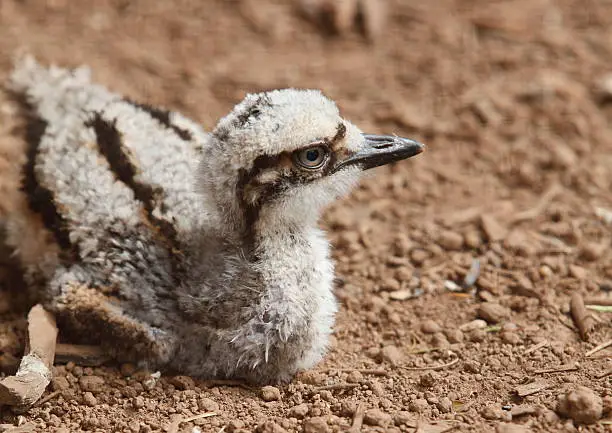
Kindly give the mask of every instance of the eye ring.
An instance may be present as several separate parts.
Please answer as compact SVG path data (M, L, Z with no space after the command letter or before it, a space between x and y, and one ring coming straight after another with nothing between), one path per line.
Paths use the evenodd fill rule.
M295 163L296 163L301 167L309 170L320 169L326 164L329 158L329 152L326 146L321 145L318 145L299 150L293 153Z

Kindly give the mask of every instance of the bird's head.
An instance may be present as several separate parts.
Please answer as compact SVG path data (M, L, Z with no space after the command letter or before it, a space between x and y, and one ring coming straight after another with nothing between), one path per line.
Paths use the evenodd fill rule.
M310 225L316 222L321 210L332 201L349 192L356 183L362 171L419 154L424 149L422 144L400 137L363 134L356 126L341 117L335 104L318 91L286 89L249 95L218 123L204 149L199 175L202 189L217 205L225 222L245 231L256 232L265 226L273 229L288 225Z

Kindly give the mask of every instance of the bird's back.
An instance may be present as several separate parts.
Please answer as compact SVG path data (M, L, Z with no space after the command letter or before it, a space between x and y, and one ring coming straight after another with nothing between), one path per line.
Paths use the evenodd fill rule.
M195 188L195 171L200 155L200 148L207 135L197 125L178 114L131 102L89 81L89 70L83 68L72 71L55 68L45 69L29 58L20 63L13 73L11 87L24 104L26 115L27 160L23 168L23 189L32 215L43 222L44 229L52 238L51 246L44 251L45 259L40 258L38 270L46 281L51 278L57 267L85 267L92 285L116 287L120 298L139 298L150 296L139 291L121 293L122 282L143 280L143 287L169 288L181 264L182 251L203 217ZM10 241L19 253L21 240L31 228L22 215L9 220Z

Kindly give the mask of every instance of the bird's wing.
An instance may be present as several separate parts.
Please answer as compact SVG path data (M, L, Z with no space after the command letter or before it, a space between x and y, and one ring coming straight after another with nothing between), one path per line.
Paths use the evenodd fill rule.
M200 146L207 134L195 124L178 114L131 102L90 81L88 69L67 70L56 68L44 68L27 58L17 66L12 77L12 88L23 96L31 114L28 126L28 160L24 172L24 187L32 207L39 214L62 248L76 247L86 250L98 247L92 239L108 230L145 225L163 239L171 248L180 250L180 244L188 238L201 217L197 208L199 200L194 185L194 173L198 163Z

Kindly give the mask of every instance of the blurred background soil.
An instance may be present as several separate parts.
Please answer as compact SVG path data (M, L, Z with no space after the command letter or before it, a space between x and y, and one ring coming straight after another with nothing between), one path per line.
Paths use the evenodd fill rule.
M428 151L414 160L379 169L349 198L331 208L322 221L333 242L338 274L337 296L341 302L332 350L322 364L283 387L254 389L136 371L134 366L59 364L46 401L22 416L0 408L0 431L103 432L344 431L366 410L361 431L419 432L470 431L523 432L572 431L612 432L612 347L592 350L612 338L611 312L588 310L594 327L583 340L570 311L570 297L578 293L587 305L610 305L612 283L612 2L601 0L431 0L426 2L406 0L361 1L355 24L350 10L357 2L324 0L303 2L310 14L302 12L296 3L277 0L187 1L0 0L0 79L5 82L16 54L31 53L43 63L67 66L89 65L95 80L129 97L179 110L209 128L248 92L289 86L319 88L338 103L344 115L366 131L408 136L426 142ZM25 316L16 303L10 264L0 269L0 366L5 373L13 372L23 351ZM13 139L7 123L0 125L0 139ZM4 98L0 102L4 120L13 114ZM189 420L211 410L218 415Z

